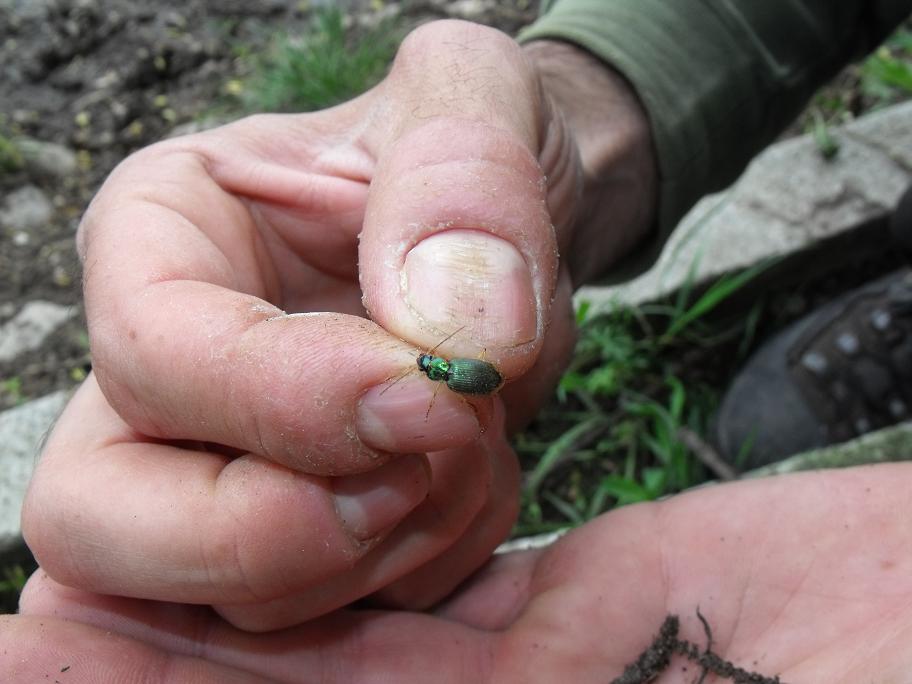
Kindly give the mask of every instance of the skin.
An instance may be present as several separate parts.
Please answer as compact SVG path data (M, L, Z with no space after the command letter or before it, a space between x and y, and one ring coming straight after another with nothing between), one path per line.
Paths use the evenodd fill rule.
M43 681L46 676L70 683L132 681L226 682L435 682L475 684L566 681L603 684L615 677L649 644L668 611L681 616L681 636L703 647L706 640L695 613L697 607L713 627L714 651L739 665L791 683L907 682L912 660L907 644L912 634L912 534L907 483L912 465L893 464L745 482L703 489L659 503L633 506L599 517L545 550L499 556L433 612L344 610L283 631L255 635L237 629L205 608L107 597L61 586L40 572L26 586L20 616L0 616L0 668L13 682ZM676 659L657 684L693 683L699 673L694 666Z
M47 442L23 511L24 534L42 565L23 593L20 616L0 616L0 669L12 683L65 677L67 682L162 681L484 682L609 681L648 644L668 611L682 616L682 637L702 644L697 606L713 626L716 653L789 682L906 681L910 620L908 465L891 465L720 486L602 516L547 550L499 557L464 582L509 530L516 513L519 473L505 436L532 413L556 378L573 342L569 297L574 286L602 272L646 236L655 206L655 169L645 116L622 78L576 48L540 42L523 50L497 31L456 21L419 28L405 43L388 78L372 92L326 113L251 118L215 131L157 145L123 162L90 207L79 233L95 371L73 399ZM388 381L453 330L464 327L439 350L445 358L486 356L511 382L496 399L438 396L429 431L423 418L435 386L416 374L379 398ZM658 682L692 682L694 671L673 667ZM340 608L365 596L372 610Z

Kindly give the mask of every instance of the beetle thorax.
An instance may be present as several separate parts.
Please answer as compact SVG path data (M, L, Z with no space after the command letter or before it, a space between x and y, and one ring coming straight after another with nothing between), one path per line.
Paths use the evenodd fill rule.
M429 354L421 354L417 360L419 368L425 373L430 380L437 381L446 381L450 368L449 362L444 358L432 356Z

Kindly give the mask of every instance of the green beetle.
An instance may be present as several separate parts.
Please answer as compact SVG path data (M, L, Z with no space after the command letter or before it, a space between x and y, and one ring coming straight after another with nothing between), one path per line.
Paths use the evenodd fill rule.
M435 350L464 328L460 328L448 336L427 353L420 353L416 359L418 369L434 382L445 383L450 390L459 394L479 396L494 394L504 383L503 377L494 365L484 360L462 358L448 359L435 355ZM406 370L380 393L385 393L412 371ZM426 418L429 414L440 386L438 384L428 409Z
M501 387L504 379L494 365L488 362L478 359L457 358L450 360L435 356L431 353L422 353L417 358L417 366L431 380L437 382L445 382L449 389L460 394L479 395L491 394Z

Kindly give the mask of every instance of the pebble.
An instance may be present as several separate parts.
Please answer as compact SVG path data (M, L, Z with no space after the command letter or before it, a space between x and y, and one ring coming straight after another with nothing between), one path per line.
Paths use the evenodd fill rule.
M27 487L38 458L38 454L45 436L62 410L69 396L68 391L60 391L0 413L0 441L5 446L0 452L0 561L4 560L4 554L12 551L22 544L20 520L21 509Z
M0 212L0 225L11 232L22 231L30 231L45 225L53 216L54 208L50 199L38 187L31 185L26 185L15 190L8 195Z
M21 138L16 140L16 144L22 155L24 160L30 171L45 177L59 179L71 176L77 172L78 166L76 153L66 146L51 142L37 140L29 138Z
M35 300L27 302L18 313L0 327L0 363L10 362L20 354L40 348L48 336L61 325L75 317L78 312L76 307L62 305L42 300Z

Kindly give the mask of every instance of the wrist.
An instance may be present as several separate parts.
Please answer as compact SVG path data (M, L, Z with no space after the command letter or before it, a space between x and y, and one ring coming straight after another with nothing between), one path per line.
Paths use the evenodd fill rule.
M658 177L658 169L648 116L634 90L624 77L587 51L568 43L540 39L527 44L523 48L536 68L543 87L558 115L563 118L578 149L583 179L582 197L578 208L568 257L574 282L578 285L602 274L613 264L635 249L650 233L656 220Z

